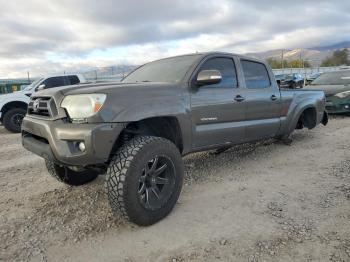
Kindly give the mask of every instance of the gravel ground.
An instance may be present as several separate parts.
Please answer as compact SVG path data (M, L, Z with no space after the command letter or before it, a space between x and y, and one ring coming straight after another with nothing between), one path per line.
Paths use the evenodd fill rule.
M239 146L219 155L214 155L208 152L190 155L184 158L186 168L185 183L182 194L173 212L161 222L146 228L138 227L113 216L108 206L103 186L104 177L100 176L96 181L82 187L69 187L59 183L49 176L45 169L43 160L21 148L20 135L8 133L0 126L0 261L197 261L350 261L350 117L337 117L332 119L327 127L319 127L314 130L295 131L294 141L290 147L271 140Z

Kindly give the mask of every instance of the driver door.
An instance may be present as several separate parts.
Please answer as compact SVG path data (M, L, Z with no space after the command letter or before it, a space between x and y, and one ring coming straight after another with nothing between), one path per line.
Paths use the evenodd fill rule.
M222 78L221 82L215 84L199 86L193 85L191 91L191 103L193 130L193 148L198 149L205 147L218 145L228 143L239 143L243 141L245 137L245 128L244 124L245 116L245 101L238 99L241 95L242 89L238 86L236 66L232 57L212 57L204 61L195 75L195 80L200 71L205 70L216 70L220 71Z

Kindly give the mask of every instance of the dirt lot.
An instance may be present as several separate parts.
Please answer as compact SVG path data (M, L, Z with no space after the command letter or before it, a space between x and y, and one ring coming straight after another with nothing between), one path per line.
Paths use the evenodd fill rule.
M269 140L252 145L238 146L218 156L207 153L193 154L185 158L186 174L185 184L180 199L173 212L164 220L154 226L143 228L127 223L112 215L107 203L103 188L104 176L100 177L92 183L81 187L69 187L59 183L47 174L42 160L21 148L20 135L8 133L0 126L0 260L65 261L260 261L350 261L350 118L337 117L332 119L327 127L320 127L312 131L304 130L294 133L294 144L287 146Z

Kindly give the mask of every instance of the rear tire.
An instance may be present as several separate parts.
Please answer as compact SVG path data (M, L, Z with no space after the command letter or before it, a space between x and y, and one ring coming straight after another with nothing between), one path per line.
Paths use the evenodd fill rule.
M7 130L14 133L20 133L21 131L21 127L22 121L26 113L26 110L22 108L14 108L9 110L4 114L2 123Z
M125 218L138 225L143 226L152 225L165 217L170 213L177 201L182 188L183 178L183 165L182 158L178 149L175 145L168 140L163 138L150 136L139 136L128 141L119 149L109 165L106 176L106 189L109 202L111 207L114 212L120 214Z
M68 168L69 167L60 166L50 161L46 160L46 167L50 175L56 179L57 180L68 185L75 186L79 186L87 183L92 181L96 179L99 174L97 172L89 170L82 171L80 172L74 171Z

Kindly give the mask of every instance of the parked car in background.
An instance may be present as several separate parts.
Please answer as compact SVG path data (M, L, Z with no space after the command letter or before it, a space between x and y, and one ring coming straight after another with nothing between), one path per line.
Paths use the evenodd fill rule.
M322 74L311 83L308 87L308 89L319 90L324 90L326 97L326 108L329 113L337 114L340 113L350 113L350 70L338 70L340 71L327 72Z
M328 118L325 108L325 97L323 91L285 90L279 89L269 66L264 62L253 58L226 53L199 53L163 59L146 64L133 71L119 83L101 83L58 88L39 92L32 96L27 113L22 125L22 143L25 148L45 159L48 172L59 181L71 185L81 185L89 182L101 174L105 174L107 195L112 210L139 225L151 225L163 218L172 210L179 196L182 185L184 168L181 155L204 150L225 148L235 145L274 137L290 144L290 135L295 129L314 128L320 123L327 124ZM43 105L35 110L36 103Z
M286 74L277 74L279 75L275 75L275 79L278 85L279 87L280 85L282 80L283 82L286 76Z
M319 72L315 72L317 73L314 73L310 75L309 74L306 78L306 85L308 85L322 74Z
M290 74L276 75L276 80L280 88L289 88L293 89L298 88L303 88L304 84L304 78L298 73L292 73Z
M0 95L0 121L4 126L8 130L15 133L19 133L21 130L21 126L22 120L26 113L28 104L30 100L30 96L34 93L40 90L61 86L74 85L86 82L85 78L79 74L71 74L69 75L61 75L51 76L43 78L38 79L28 86L22 90L17 92L6 94Z

